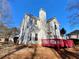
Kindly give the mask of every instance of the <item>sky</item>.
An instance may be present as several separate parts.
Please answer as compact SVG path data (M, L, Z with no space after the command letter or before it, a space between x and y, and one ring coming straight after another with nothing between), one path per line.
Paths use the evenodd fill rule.
M9 0L10 6L11 6L12 16L13 25L10 26L15 27L20 27L20 26L25 14L28 13L30 13L34 15L35 16L39 16L39 12L40 8L42 8L46 11L47 17L47 19L49 19L55 16L57 19L57 20L60 24L60 29L63 27L66 29L67 33L73 31L71 30L77 29L77 27L73 29L70 27L68 21L70 19L67 19L68 13L66 9L68 2L68 0Z

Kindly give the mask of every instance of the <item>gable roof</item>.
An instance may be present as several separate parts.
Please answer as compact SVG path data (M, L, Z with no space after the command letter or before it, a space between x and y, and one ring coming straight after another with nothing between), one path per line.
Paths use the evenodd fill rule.
M29 17L34 19L36 20L40 19L37 17L32 15L32 14L29 13L25 14L29 16Z
M71 32L66 35L72 35L79 34L79 30L75 30Z
M53 17L47 20L49 21L46 22L51 22L51 21L55 22L60 25L56 18L57 17Z

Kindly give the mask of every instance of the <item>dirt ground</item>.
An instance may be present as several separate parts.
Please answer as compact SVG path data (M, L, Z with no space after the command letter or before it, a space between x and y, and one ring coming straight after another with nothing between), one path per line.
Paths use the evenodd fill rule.
M56 50L52 48L44 47L28 47L24 45L9 45L3 44L5 45L0 46L0 59L79 59L79 46L77 46L73 48L68 48Z

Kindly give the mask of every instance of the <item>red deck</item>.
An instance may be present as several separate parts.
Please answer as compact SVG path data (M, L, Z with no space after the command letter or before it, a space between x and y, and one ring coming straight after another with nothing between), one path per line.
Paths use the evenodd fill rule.
M68 40L60 39L42 39L42 46L55 47L59 47L57 48L64 47L73 47L74 45L74 44L73 40L69 40L68 38Z

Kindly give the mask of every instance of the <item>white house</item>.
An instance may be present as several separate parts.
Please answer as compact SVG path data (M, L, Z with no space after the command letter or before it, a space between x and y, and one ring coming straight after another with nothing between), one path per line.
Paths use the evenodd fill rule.
M36 44L36 43L41 45L42 43L42 39L48 39L61 38L60 34L59 25L59 24L56 18L55 17L50 19L47 21L46 17L46 13L45 10L41 9L40 9L39 13L39 17L36 17L30 14L26 14L22 22L20 30L19 39L19 44L28 44L30 41L32 44Z

